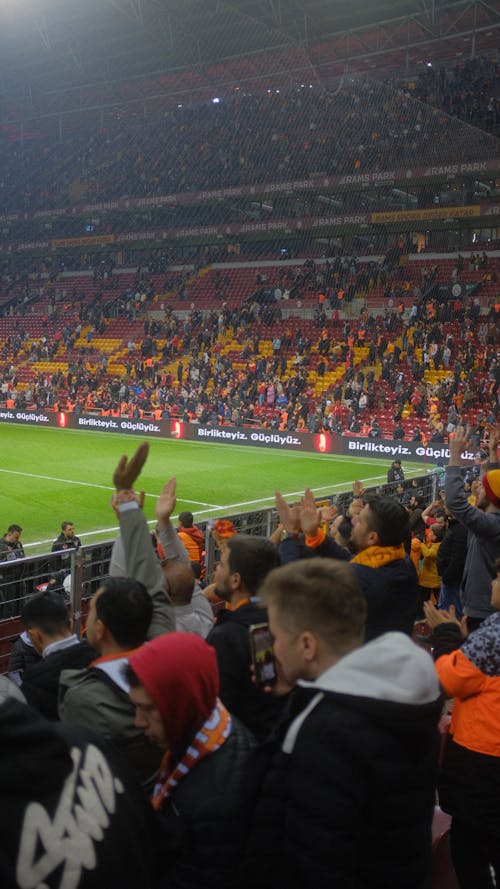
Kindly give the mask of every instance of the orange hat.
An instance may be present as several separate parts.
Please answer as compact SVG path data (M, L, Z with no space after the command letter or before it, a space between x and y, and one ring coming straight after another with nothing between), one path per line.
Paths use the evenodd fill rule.
M483 477L482 481L488 500L497 507L500 507L500 469L489 470Z

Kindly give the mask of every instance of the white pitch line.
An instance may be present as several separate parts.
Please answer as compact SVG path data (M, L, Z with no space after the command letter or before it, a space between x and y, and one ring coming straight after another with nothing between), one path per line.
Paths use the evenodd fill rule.
M74 480L65 479L61 478L6 469L0 467L0 472L20 476L43 480L47 480L61 483L87 487L110 491L115 491L114 487ZM200 501L190 500L183 498L182 502L194 505L204 506L213 509L224 508L216 505ZM159 495L145 492L147 496L157 499Z

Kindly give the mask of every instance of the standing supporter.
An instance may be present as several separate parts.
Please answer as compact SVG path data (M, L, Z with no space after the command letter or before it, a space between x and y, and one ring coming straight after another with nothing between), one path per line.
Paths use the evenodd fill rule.
M204 550L204 540L203 535L199 528L194 523L194 518L191 512L185 511L178 514L178 534L189 555L190 561L202 563Z
M153 549L146 520L131 487L141 470L147 457L148 447L146 443L140 446L129 462L125 457L120 460L113 477L116 488L114 507L118 514L127 567L132 571L129 577L113 576L105 579L91 601L87 621L87 637L99 655L85 670L66 671L60 676L59 715L62 720L90 727L109 740L122 752L146 789L152 788L159 761L156 750L134 726L134 715L128 695L129 689L122 675L122 668L128 661L129 655L149 638L167 633L174 628L173 608L166 590L165 579L161 566ZM169 549L168 530L175 535L170 525L170 517L175 506L175 479L171 479L164 487L156 505L156 513L165 548Z
M500 470L498 464L497 452L499 437L497 430L490 433L488 470L482 480L482 487L477 496L477 503L475 507L469 504L464 490L461 466L461 454L470 447L470 438L468 432L460 429L450 438L450 460L446 472L445 490L447 507L469 532L466 558L462 582L462 601L469 631L476 629L493 611L488 591L494 575L493 565L500 552Z
M134 726L134 712L128 696L129 688L122 676L121 669L128 661L130 654L144 643L152 614L152 601L143 585L132 578L114 578L105 579L91 601L87 618L87 638L98 656L82 669L65 669L60 676L59 697L59 716L63 722L86 726L108 740L126 759L130 768L148 792L153 785L159 763L156 750Z
M398 483L404 481L404 472L402 468L401 461L400 459L395 459L391 465L388 471L387 476L387 483Z
M422 562L419 575L419 585L421 596L421 600L422 608L425 601L431 600L435 605L439 598L441 586L441 580L437 566L437 560L440 547L444 532L442 527L434 524L429 531L429 538L428 543L421 542L420 547L420 554L422 558Z
M435 794L437 727L441 706L438 683L430 657L402 633L388 633L363 646L366 603L352 566L328 559L315 559L285 566L268 574L261 591L268 608L276 661L285 681L296 688L291 693L287 718L262 751L263 780L260 787L245 862L245 885L268 889L329 889L338 887L399 887L419 889L430 884L431 827Z
M460 594L460 590L467 552L467 529L452 515L448 514L448 526L437 555L437 569L441 577L441 588L438 603L439 608L448 609L453 605L458 619L462 617L463 612Z
M0 882L3 887L71 887L82 889L119 885L131 889L154 889L157 885L157 851L158 829L153 813L140 789L104 743L88 730L49 722L12 696L0 692L0 782L2 794L0 825L2 837L2 853L0 861Z
M278 492L276 498L279 517L288 536L280 545L280 557L282 564L305 558L320 556L344 560L350 560L367 602L366 641L391 630L396 630L411 635L419 609L419 594L416 571L405 551L405 544L409 539L408 511L392 497L374 495L365 498L365 504L359 514L353 516L349 551L338 546L332 538L324 533L320 526L320 514L311 491L307 489L299 507L290 508ZM300 542L300 531L305 533L305 545Z
M174 606L176 630L182 632L192 632L205 639L214 625L214 619L212 609L210 605L196 581L194 573L190 564L184 564L178 559L164 560L163 569L167 580L170 596Z
M218 615L216 624L206 640L216 650L220 677L220 697L223 702L252 732L258 740L264 739L274 726L282 708L282 702L264 693L251 681L251 652L249 630L251 626L267 622L267 612L255 600L260 586L268 572L278 564L278 555L275 545L268 539L246 535L237 535L228 539L221 553L221 558L215 573L216 592L226 603L226 607Z
M86 667L96 653L87 642L81 642L77 635L73 633L66 603L64 597L56 593L47 591L33 597L27 601L23 609L22 620L30 640L41 659L26 668L22 677L22 690L28 703L48 719L57 720L58 716L57 702L60 677L62 671L68 668Z
M73 522L65 521L61 525L61 532L52 545L52 552L66 551L70 549L78 549L81 545L81 539L75 535Z
M460 623L451 612L439 612L427 602L426 616L433 630L433 651L437 673L443 689L453 700L452 718L438 788L441 809L452 815L451 838L452 859L461 889L492 889L500 884L500 737L498 719L500 706L500 561L498 557L494 564L494 577L491 583L491 605L494 612L464 642L465 620ZM495 872L494 885L490 868Z
M153 808L160 812L165 828L165 848L163 857L165 885L174 889L228 889L235 885L235 872L240 863L247 813L243 800L243 790L249 774L252 739L244 726L229 713L218 696L219 680L215 651L195 634L173 633L153 640L132 655L126 673L131 699L136 711L135 725L164 752L157 783L152 796Z
M22 531L22 527L17 524L11 524L8 528L6 533L0 540L0 561L24 558L25 554L23 546L20 538Z

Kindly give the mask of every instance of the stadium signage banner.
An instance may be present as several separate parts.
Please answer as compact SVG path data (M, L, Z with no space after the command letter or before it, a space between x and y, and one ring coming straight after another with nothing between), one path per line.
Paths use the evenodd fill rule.
M206 202L234 197L241 197L286 192L298 192L343 186L398 182L410 182L414 180L439 178L463 174L486 174L500 171L500 159L494 158L483 161L458 163L440 166L424 167L339 175L335 176L320 176L277 183L257 183L250 185L192 192L177 193L136 199L124 198L117 200L92 203L75 207L40 210L32 214L19 212L1 216L0 221L12 221L16 219L23 219L75 215L119 209L123 210L159 206L175 206L183 204Z
M446 464L449 458L449 449L445 444L387 440L337 435L327 433L293 432L277 430L227 426L216 426L185 422L179 419L159 420L145 418L139 419L48 411L44 412L10 409L1 409L0 414L0 423L12 423L94 431L130 434L147 438L162 438L267 448L290 451L309 452L361 458L365 456L391 461L397 459L433 464ZM475 453L470 451L463 453L461 458L467 463L474 461Z

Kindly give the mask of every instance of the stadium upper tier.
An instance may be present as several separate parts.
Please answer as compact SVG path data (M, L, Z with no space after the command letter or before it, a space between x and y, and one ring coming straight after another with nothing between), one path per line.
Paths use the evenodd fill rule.
M473 162L498 157L500 144L497 138L451 117L390 86L358 77L345 77L334 93L315 86L283 93L278 91L257 95L238 94L233 100L136 115L124 109L106 117L98 127L95 122L71 139L35 137L21 145L4 136L0 142L0 212L34 212L122 198L150 197L234 186L258 186L265 183L377 171L403 167L440 165L454 161Z

